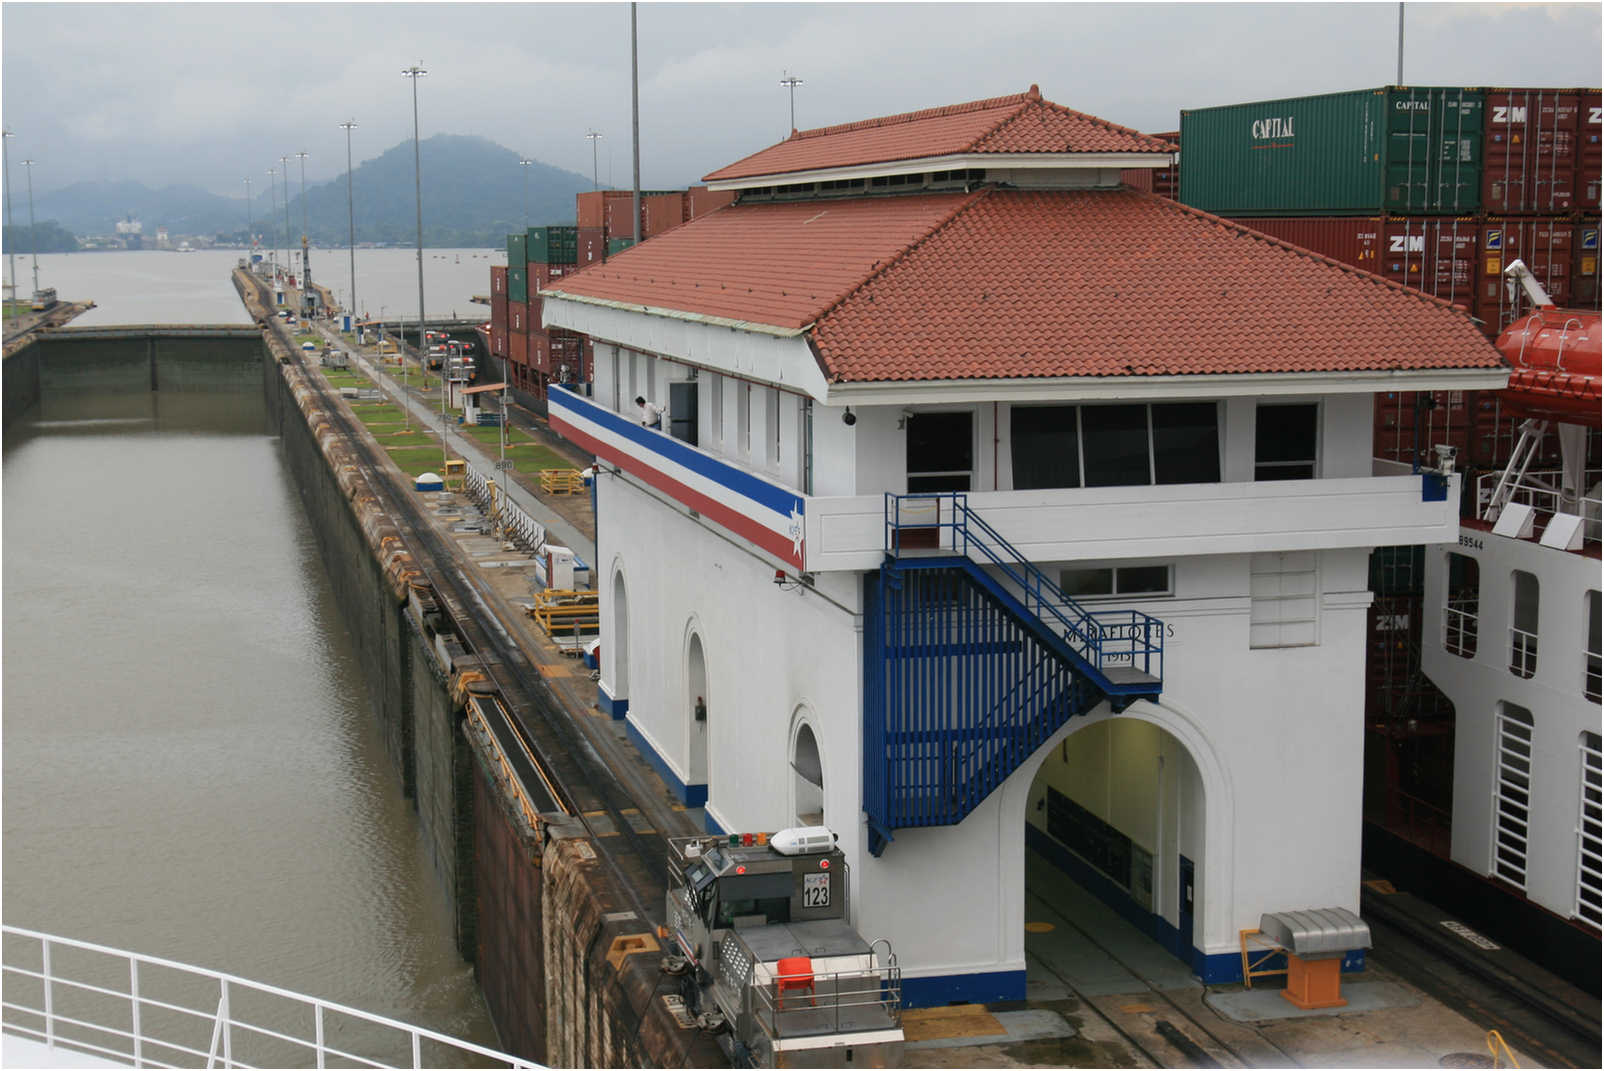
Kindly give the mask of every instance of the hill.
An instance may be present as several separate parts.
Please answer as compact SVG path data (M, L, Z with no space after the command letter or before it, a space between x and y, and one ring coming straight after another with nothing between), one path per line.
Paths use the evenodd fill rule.
M500 247L506 235L525 227L525 177L517 153L482 137L439 134L420 142L424 244L433 247ZM110 234L119 220L129 217L142 221L147 243L161 226L174 235L216 235L243 240L247 215L242 199L218 196L192 186L174 185L155 190L133 181L79 183L37 197L37 214L78 235ZM355 168L352 179L357 241L410 245L417 239L413 147L407 140ZM528 216L530 223L574 223L574 194L591 188L590 178L536 161L528 170ZM325 247L345 245L348 239L346 178L342 171L338 178L306 187L307 228L314 242ZM282 199L276 202L263 166L260 178L253 177L251 220L266 242L283 241L285 209ZM289 209L289 235L297 245L302 227L302 204L296 166L292 159Z

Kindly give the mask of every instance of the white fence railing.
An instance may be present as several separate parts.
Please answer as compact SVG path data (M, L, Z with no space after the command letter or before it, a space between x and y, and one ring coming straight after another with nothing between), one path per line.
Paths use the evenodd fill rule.
M504 539L514 543L527 553L536 554L547 541L547 533L544 525L534 519L515 502L498 483L498 493L493 494L487 479L470 465L466 469L464 492L494 523L499 505L500 523ZM503 480L511 478L504 475Z
M3 998L0 1002L0 1025L6 1033L58 1048L136 1067L411 1067L541 1067L473 1043L342 1005L203 968L3 925Z

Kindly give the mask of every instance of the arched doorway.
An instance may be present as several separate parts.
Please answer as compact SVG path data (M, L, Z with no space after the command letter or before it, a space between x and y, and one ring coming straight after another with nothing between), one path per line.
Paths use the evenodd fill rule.
M630 660L629 611L626 584L622 568L614 571L612 590L612 634L609 642L604 642L602 652L603 680L609 683L616 716L621 716L627 708L629 693L629 664Z
M801 721L794 734L791 749L791 768L793 772L793 789L792 793L793 813L798 824L804 826L824 825L824 784L820 749L813 729L807 721Z
M1120 964L1139 963L1142 979L1172 986L1195 984L1192 976L1204 967L1203 880L1206 862L1208 803L1205 779L1186 744L1154 719L1123 715L1087 720L1045 750L1029 790L1025 816L1025 941L1028 979L1034 971L1042 982L1065 981L1079 967L1066 961L1070 949L1100 949Z
M699 634L693 631L688 638L686 658L686 714L689 736L687 785L708 785L708 742L710 707L706 666L703 645Z

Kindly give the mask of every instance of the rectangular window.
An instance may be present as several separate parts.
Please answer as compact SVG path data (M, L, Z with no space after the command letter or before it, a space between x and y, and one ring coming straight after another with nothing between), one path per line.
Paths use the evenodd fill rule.
M781 393L778 388L771 388L766 391L766 423L768 451L767 458L770 465L778 465L780 458L780 423Z
M1601 615L1600 592L1592 589L1586 593L1585 600L1587 620L1587 644L1585 656L1583 691L1584 697L1598 704L1601 698Z
M1113 567L1067 568L1060 571L1060 586L1066 595L1076 599L1118 596L1159 596L1172 594L1171 581L1171 567L1166 565Z
M1497 768L1495 774L1493 847L1491 863L1491 873L1524 891L1529 833L1532 760L1533 719L1529 710L1512 703L1500 702L1495 720Z
M1313 479L1316 474L1318 430L1318 404L1294 404L1258 405L1256 412L1255 479L1260 481Z
M738 434L740 449L743 455L749 456L751 451L751 384L743 382L739 385L738 394Z
M710 408L712 441L721 444L724 440L723 386L725 377L718 375L713 375L710 380Z
M1084 453L1085 486L1092 487L1144 485L1152 483L1146 405L1104 405L1082 407L1081 424Z
M1010 412L1013 489L1076 488L1081 487L1078 415L1078 406L1014 406Z
M1535 575L1517 569L1512 574L1514 600L1513 615L1510 632L1510 671L1518 677L1529 680L1536 674L1538 653L1539 584Z
M1578 829L1578 844L1577 889L1575 915L1596 927L1600 927L1604 909L1604 836L1604 757L1601 753L1601 738L1599 733L1584 731L1580 735L1581 778Z
M1446 594L1444 647L1450 653L1467 659L1474 657L1477 647L1479 596L1479 562L1471 557L1451 552L1446 555L1448 570Z
M974 450L971 412L965 410L914 413L906 417L906 456L909 492L926 491L967 491L971 488Z
M1210 402L1084 406L1016 406L1010 410L1013 489L1065 488L1220 482L1218 405Z
M1313 552L1253 554L1250 564L1250 648L1273 648L1312 645L1318 643L1318 554Z

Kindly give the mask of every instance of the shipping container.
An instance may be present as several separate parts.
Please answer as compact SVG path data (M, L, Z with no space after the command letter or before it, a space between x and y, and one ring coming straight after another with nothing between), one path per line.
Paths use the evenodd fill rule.
M526 306L526 330L532 332L544 329L543 318L543 300L537 296L532 295Z
M509 316L508 325L509 331L524 334L528 329L528 307L526 303L509 303Z
M1183 111L1180 135L1186 148L1180 159L1181 201L1222 215L1379 215L1389 213L1464 214L1479 208L1483 131L1483 102L1481 92L1469 89L1393 87Z
M492 295L505 297L507 293L507 276L508 268L504 266L491 266L491 273Z
M550 360L550 341L549 334L544 331L534 331L529 334L528 347L528 364L531 371L549 373L551 369Z
M509 325L509 302L505 294L492 296L490 322L492 326L500 326L504 328Z
M687 191L688 213L687 218L694 219L732 203L736 195L734 190L711 191L705 186L693 186Z
M605 230L600 225L593 227L580 227L578 233L578 266L582 268L593 263L600 263L606 259L606 245Z
M497 325L493 323L490 334L490 350L492 355L505 360L507 356L507 327L503 325Z
M1576 182L1578 207L1597 210L1600 206L1600 176L1604 163L1604 146L1601 141L1601 113L1604 113L1604 97L1598 90L1582 91L1579 97L1578 149L1577 159L1578 173Z
M1315 252L1344 264L1377 273L1381 271L1380 261L1382 220L1374 217L1323 217L1283 217L1236 220L1241 224L1304 249Z
M578 228L601 228L605 221L604 203L605 199L603 190L576 194L576 215Z
M528 274L525 262L519 261L516 266L509 266L508 273L508 292L509 300L514 303L522 303L527 302L529 296L528 289Z
M532 264L569 265L577 262L577 227L556 224L556 226L530 227L527 232L527 261Z
M606 245L608 257L614 256L635 244L633 239L625 237L623 238L609 238Z
M626 192L622 197L610 198L605 202L605 218L604 225L609 237L635 237L635 224L632 219L633 201L632 196ZM641 213L642 217L642 233L644 233L644 205L646 199L643 195Z
M1595 219L1576 226L1573 239L1572 306L1580 308L1600 309L1599 267L1598 254L1599 222Z
M507 256L509 269L519 267L527 262L527 237L525 233L507 235Z
M575 263L549 264L531 262L528 266L530 292L532 298L540 291L548 288L555 280L559 280L577 271L580 267Z
M1517 258L1521 259L1558 305L1571 301L1571 281L1574 271L1573 246L1577 239L1577 227L1569 220L1547 218L1495 217L1481 223L1478 245L1478 282L1474 313L1494 336L1523 312L1528 303L1518 291L1514 293L1503 276L1504 269Z
M528 336L524 331L512 330L508 332L507 350L507 360L510 366L527 366L529 357L528 350Z
M662 194L643 199L642 205L643 223L641 234L643 238L654 236L679 225L685 221L686 199L684 193Z

